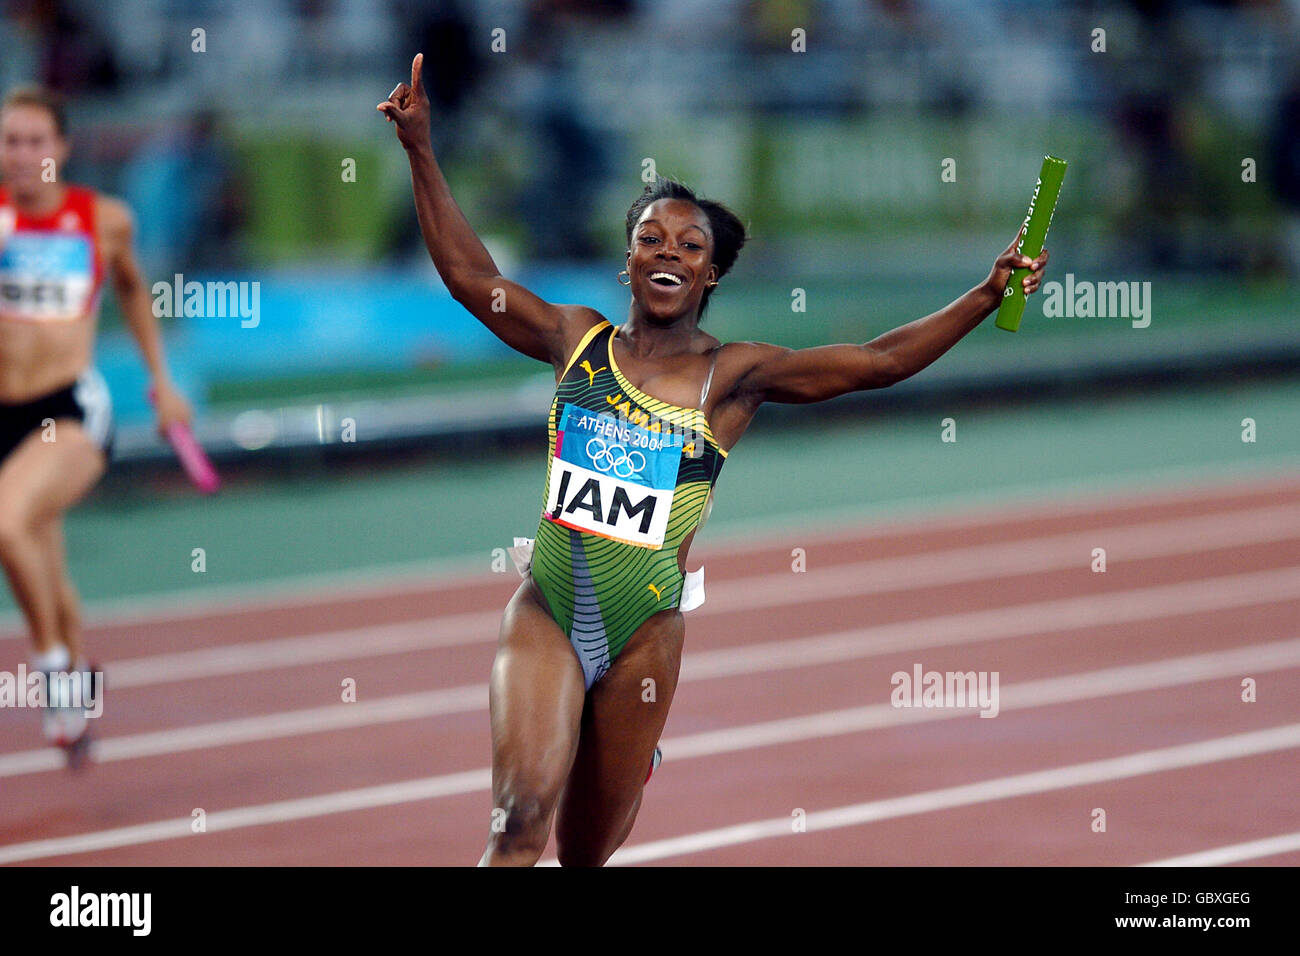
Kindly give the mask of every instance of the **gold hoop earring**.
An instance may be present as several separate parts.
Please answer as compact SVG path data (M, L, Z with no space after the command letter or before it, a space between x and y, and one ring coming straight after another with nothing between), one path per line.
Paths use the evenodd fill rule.
M710 288L715 287L719 284L717 280L712 282L706 283L706 286Z
M629 270L625 269L618 273L617 279L620 284L626 286L630 285L631 281ZM627 281L623 280L622 276L627 276Z

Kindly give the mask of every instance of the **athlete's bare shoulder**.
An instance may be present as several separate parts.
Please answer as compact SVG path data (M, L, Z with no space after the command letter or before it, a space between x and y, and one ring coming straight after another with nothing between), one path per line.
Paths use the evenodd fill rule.
M122 200L96 191L95 196L96 214L105 223L119 226L131 224L134 218L129 206Z
M730 451L749 426L761 403L761 395L747 387L747 381L753 370L786 349L766 343L749 341L732 341L721 344L716 353L713 383L710 393L712 397L706 410L714 438L723 450Z
M696 341L704 346L700 351L705 354L722 347L724 343L706 331L697 329Z
M116 245L124 243L129 244L134 230L134 217L128 205L122 200L99 193L95 193L95 215L99 233L105 240Z
M732 341L723 343L717 352L716 380L727 383L726 395L731 395L741 387L749 373L764 362L789 349L767 343L751 341Z
M558 304L554 307L561 313L560 348L552 359L557 376L562 372L569 359L588 332L592 329L608 321L600 312L587 306L566 304Z

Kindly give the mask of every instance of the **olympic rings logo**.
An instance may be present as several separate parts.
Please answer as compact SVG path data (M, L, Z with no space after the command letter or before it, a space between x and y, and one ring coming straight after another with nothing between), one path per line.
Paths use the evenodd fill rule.
M641 452L633 450L630 454L622 444L608 444L600 437L593 437L586 443L586 453L591 459L595 468L602 472L612 472L616 476L624 479L631 478L642 470L646 464L645 456ZM639 464L635 463L635 459L639 459Z

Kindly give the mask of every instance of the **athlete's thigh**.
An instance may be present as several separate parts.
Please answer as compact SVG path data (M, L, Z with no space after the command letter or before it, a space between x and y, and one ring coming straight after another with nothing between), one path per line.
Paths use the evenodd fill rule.
M105 455L75 419L58 419L54 424L54 441L45 441L43 428L33 431L11 452L0 466L0 507L34 525L55 518L82 498L100 478L105 468Z
M566 636L540 602L530 580L526 577L505 609L489 690L493 749L493 792L497 807L521 801L537 801L542 805L518 808L533 812L539 809L549 813L567 775L576 749L585 689L582 668ZM512 812L516 807L503 807Z
M574 858L603 861L625 829L642 788L665 723L678 680L685 627L681 611L658 611L637 630L605 675L590 690L584 712L577 756L561 797L556 826L557 840Z

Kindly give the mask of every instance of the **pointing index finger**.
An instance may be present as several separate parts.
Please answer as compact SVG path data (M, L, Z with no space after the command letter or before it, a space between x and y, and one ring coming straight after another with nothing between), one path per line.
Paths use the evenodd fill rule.
M422 52L416 55L412 62L411 81L412 90L417 94L422 93L422 63L423 55Z

